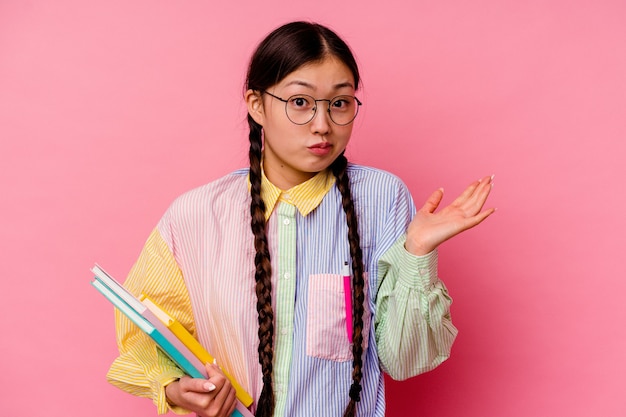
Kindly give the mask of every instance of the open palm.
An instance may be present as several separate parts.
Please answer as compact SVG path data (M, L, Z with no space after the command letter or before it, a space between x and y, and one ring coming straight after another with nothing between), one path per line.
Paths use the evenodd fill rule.
M436 190L428 199L424 205L416 214L408 228L407 234L406 249L411 253L417 255L424 255L437 248L440 244L458 234L479 224L495 211L495 207L482 211L493 185L493 176L486 177L471 184L451 204L436 212L443 197L443 189Z

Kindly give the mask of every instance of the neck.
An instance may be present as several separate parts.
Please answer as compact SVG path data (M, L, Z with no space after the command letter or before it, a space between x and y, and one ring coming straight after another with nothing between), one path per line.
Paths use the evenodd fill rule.
M268 180L277 187L282 190L288 190L302 183L307 181L315 176L318 172L294 172L284 167L280 166L276 168L270 165L264 163L264 173Z

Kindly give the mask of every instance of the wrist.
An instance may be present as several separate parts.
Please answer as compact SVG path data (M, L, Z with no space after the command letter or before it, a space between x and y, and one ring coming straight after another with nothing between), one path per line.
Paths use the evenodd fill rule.
M407 251L413 255L418 256L423 256L428 254L437 248L435 247L431 247L420 242L416 242L412 240L407 239L404 246Z
M176 399L177 395L176 394L180 379L175 379L166 385L165 386L165 395L167 403L171 406L178 406L177 402L176 404Z

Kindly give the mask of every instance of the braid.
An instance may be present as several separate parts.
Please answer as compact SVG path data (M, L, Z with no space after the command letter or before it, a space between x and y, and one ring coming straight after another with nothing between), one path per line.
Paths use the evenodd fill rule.
M331 165L331 169L336 178L336 184L342 196L342 203L346 216L348 228L348 236L352 261L353 277L353 344L352 348L353 360L352 384L350 390L350 401L343 417L356 417L356 402L360 401L363 358L363 333L364 297L364 271L362 251L360 245L360 238L358 232L358 221L352 200L349 179L347 173L347 160L342 153Z
M274 315L271 303L272 286L271 281L271 264L266 232L265 204L261 197L261 183L262 127L258 124L248 114L248 122L250 129L249 139L250 143L249 157L250 162L251 204L250 208L251 218L251 228L254 235L254 242L256 251L255 262L255 274L259 328L258 332L259 338L258 354L263 376L263 387L258 403L256 417L269 417L273 414L275 402L272 385L273 359L273 342L274 328L273 321Z

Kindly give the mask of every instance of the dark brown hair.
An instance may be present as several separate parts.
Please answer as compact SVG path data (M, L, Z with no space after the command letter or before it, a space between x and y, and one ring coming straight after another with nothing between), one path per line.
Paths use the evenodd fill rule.
M337 58L349 68L354 78L354 88L358 88L360 79L357 64L347 44L332 31L322 25L306 22L292 22L275 29L258 46L251 59L247 75L246 89L262 92L281 81L289 74L306 64L320 61L329 56ZM255 274L259 331L258 353L263 375L263 387L257 406L256 417L268 417L273 414L275 401L272 387L274 318L271 303L272 292L271 279L271 262L266 233L265 204L261 197L262 127L248 115L250 149L249 149L251 193L251 224L256 252L255 261ZM347 224L353 275L353 382L350 388L350 401L343 416L352 417L356 415L356 402L360 401L362 370L364 293L363 262L358 231L358 221L351 196L350 183L347 173L347 160L342 153L332 164L330 168L336 179L336 185L340 191Z

